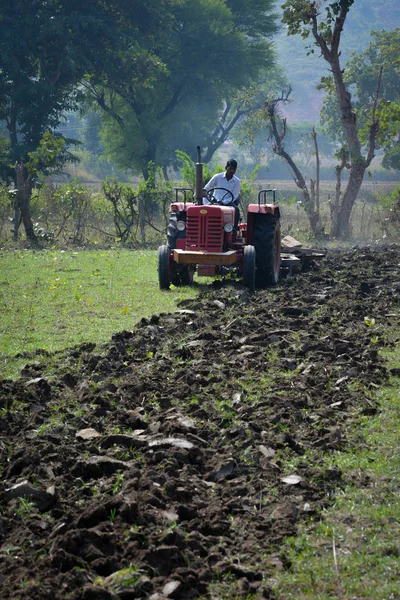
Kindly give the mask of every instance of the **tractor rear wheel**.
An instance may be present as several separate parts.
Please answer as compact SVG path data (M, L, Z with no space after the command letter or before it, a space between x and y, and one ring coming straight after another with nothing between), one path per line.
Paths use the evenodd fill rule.
M244 249L243 275L243 283L250 291L254 291L255 287L256 260L256 252L254 246L248 244Z
M255 221L254 230L254 244L256 251L256 286L260 288L277 284L279 279L281 256L280 221L279 217L269 214L264 215L258 215Z
M171 281L170 274L170 263L169 265L170 257L170 250L169 246L165 245L161 245L158 249L158 273L159 285L160 289L169 289Z

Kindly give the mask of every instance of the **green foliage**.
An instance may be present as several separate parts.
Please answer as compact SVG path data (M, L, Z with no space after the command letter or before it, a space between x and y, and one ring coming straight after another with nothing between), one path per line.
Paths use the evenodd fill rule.
M18 504L15 510L15 515L22 519L26 519L30 518L37 513L36 506L32 501L28 499L23 497L18 497Z
M388 214L386 220L388 227L398 232L400 225L400 186L397 186L391 193L387 194L380 194L379 199L379 204Z
M11 162L10 149L10 143L6 136L0 135L0 182L8 182L10 173L9 163Z
M49 240L67 243L78 244L84 243L87 238L87 230L89 222L95 212L101 213L101 206L95 204L95 198L92 189L75 179L67 183L54 186L45 183L33 197L32 202L32 209L35 219L35 225L36 235L43 240Z
M399 140L393 140L390 148L386 151L382 161L382 166L386 169L391 169L400 170L400 144Z
M258 172L261 166L262 165L258 164L253 167L250 173L244 172L240 174L241 183L240 192L240 200L242 207L246 207L250 202L254 201L255 197L255 183L257 178Z
M116 237L119 242L136 244L144 241L144 229L146 225L156 228L154 221L166 216L167 208L172 200L172 188L170 183L164 179L161 170L155 168L151 162L148 166L148 178L140 182L137 191L129 183L122 183L114 177L109 177L103 182L101 187L108 206L108 211L112 218L115 227Z
M10 144L11 163L25 161L28 153L36 150L45 131L54 131L60 123L65 112L75 110L82 97L81 81L86 73L101 73L105 66L125 46L127 37L138 39L140 32L154 26L154 12L160 16L160 1L155 12L151 2L115 0L106 3L96 0L82 7L68 0L50 0L43 2L36 0L22 0L16 3L11 0L3 0L1 9L0 22L2 33L0 44L0 122L5 122Z
M25 164L30 177L35 178L48 174L51 170L55 170L65 163L65 157L64 153L65 147L65 139L54 135L47 131L45 131L40 141L38 148L34 151L27 153L29 157Z
M189 187L194 191L196 183L196 173L194 165L194 162L190 156L181 150L176 150L176 156L179 162L181 173L181 177L185 185ZM203 186L207 183L214 173L205 163L203 166Z
M102 184L102 191L109 205L115 228L117 239L123 242L127 242L134 234L135 229L137 229L139 221L138 194L130 184L120 182L115 178L107 178Z
M357 122L361 144L367 144L369 140L369 129L374 109L379 125L377 135L377 148L382 147L389 153L384 165L397 167L396 159L391 163L391 159L397 155L397 150L400 116L400 27L390 32L381 31L372 33L372 40L366 50L361 54L352 54L351 58L346 64L343 76L344 81L347 87L352 93L354 109L357 115ZM321 82L321 86L327 93L321 115L322 123L332 139L337 140L343 143L345 138L341 123L338 105L332 77L325 77ZM378 101L376 103L378 85L380 85Z
M87 87L93 102L97 104L102 116L102 140L107 149L107 155L118 162L119 168L140 170L147 179L147 166L151 160L158 167L174 163L176 147L188 152L198 144L205 146L204 142L215 129L217 118L225 109L227 99L247 86L273 63L273 56L267 36L275 30L275 23L270 13L273 3L269 0L248 0L245 4L236 1L226 2L222 0L183 0L170 3L160 30L156 32L145 56L142 49L131 46L122 56L117 71L112 61L106 76L101 78L94 76L87 80Z
M287 25L288 35L294 35L299 34L305 39L310 35L313 25L317 26L319 35L329 44L332 40L333 28L338 17L347 14L355 0L340 0L333 2L327 2L327 0L322 0L322 2L317 4L308 0L291 0L286 2L282 5L283 13L282 22ZM316 23L317 9L319 13L323 6L325 13L318 24ZM310 52L314 52L311 47Z
M140 182L138 188L139 196L143 204L143 209L147 224L153 225L154 221L157 217L162 215L166 221L169 205L173 199L172 186L170 182L164 178L162 171L160 167L156 168L155 163L149 162L147 170L147 178Z

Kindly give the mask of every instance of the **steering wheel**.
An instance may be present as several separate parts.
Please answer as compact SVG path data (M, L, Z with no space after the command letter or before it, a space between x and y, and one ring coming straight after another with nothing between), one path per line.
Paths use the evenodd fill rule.
M210 204L224 204L225 206L229 206L233 204L234 200L234 197L231 191L225 188L219 187L214 187L216 188L211 188L207 193L207 199ZM222 191L224 192L220 198L217 198L214 194L218 189L218 191ZM230 201L227 203L223 203L223 201L226 197L230 197Z

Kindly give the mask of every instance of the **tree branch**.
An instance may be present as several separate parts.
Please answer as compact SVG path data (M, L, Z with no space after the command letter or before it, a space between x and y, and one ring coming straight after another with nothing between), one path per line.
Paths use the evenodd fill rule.
M182 83L175 91L173 95L164 110L159 113L158 117L159 119L163 119L171 113L174 108L178 105L182 98L182 94L184 89L184 84Z
M318 29L318 15L316 5L314 1L311 7L311 15L310 15L312 26L312 32L315 40L317 44L321 50L324 58L330 63L332 58L331 53L326 42L323 37L319 34Z
M93 97L95 98L94 99L102 109L114 119L123 130L125 126L123 119L112 109L112 107L107 105L105 98L104 90L103 90Z
M371 117L371 123L369 131L369 148L368 153L366 159L366 167L368 167L372 161L375 155L375 149L377 133L379 128L379 120L376 116L376 112L379 99L380 92L382 80L383 70L383 66L381 66L378 78L376 91Z

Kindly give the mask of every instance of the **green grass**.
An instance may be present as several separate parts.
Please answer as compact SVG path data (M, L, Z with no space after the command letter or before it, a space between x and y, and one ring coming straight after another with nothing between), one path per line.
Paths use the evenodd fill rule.
M162 292L158 289L157 260L157 251L133 251L116 249L104 251L0 251L0 376L16 376L22 365L27 362L26 357L14 358L19 354L43 349L52 352L85 342L103 343L109 340L112 334L125 329L129 330L143 317L176 310L178 301L196 296L199 287L184 287Z
M365 417L358 432L363 434L366 443L352 453L337 452L326 460L326 467L335 466L342 470L349 483L345 489L338 492L334 505L323 513L317 522L302 525L298 536L287 541L282 551L292 567L275 580L275 591L279 600L311 598L317 600L326 600L334 598L341 600L397 600L400 596L400 429L400 397L399 380L393 377L390 384L378 392L380 411L375 417ZM400 347L397 343L397 348L388 355L389 367L397 367L400 363Z

